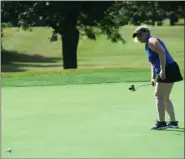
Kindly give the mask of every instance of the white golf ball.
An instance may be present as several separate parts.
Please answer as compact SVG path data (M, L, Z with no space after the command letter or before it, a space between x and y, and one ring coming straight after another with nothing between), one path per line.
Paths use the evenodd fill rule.
M8 147L7 152L11 153L13 151L11 150L13 149L9 148Z

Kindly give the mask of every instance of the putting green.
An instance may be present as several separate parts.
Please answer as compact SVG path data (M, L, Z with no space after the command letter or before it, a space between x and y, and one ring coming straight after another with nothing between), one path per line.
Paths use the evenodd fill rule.
M180 129L168 129L164 131L153 131L149 129L154 123L156 119L155 105L153 97L153 88L149 86L140 88L135 92L130 92L128 89L131 83L75 85L36 87L6 87L2 88L2 158L55 158L76 157L80 158L85 157L93 158L98 157L110 157L114 158L118 157L125 158L184 158L184 111L184 90L183 81L176 84L172 93L172 99L174 103L177 117L180 123ZM13 151L10 155L6 151L10 147ZM143 84L141 83L134 83L137 85Z

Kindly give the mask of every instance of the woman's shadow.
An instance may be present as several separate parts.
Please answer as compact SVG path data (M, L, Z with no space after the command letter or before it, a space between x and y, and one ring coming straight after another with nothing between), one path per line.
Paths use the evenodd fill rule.
M179 132L183 132L184 134L184 128L169 128L162 130L165 131L170 131Z

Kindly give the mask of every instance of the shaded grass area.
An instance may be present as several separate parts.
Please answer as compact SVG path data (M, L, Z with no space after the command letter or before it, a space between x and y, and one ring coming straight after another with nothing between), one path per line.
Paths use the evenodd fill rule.
M150 69L138 69L132 68L134 69L124 68L116 68L112 69L100 69L78 70L70 70L58 71L52 72L54 71L46 72L35 72L15 73L11 73L3 74L2 77L2 86L5 87L9 87L13 86L18 87L39 86L48 86L57 85L78 84L92 84L111 83L132 82L150 82L151 74ZM184 75L183 70L182 73Z
M20 53L16 51L10 51L2 50L1 53L1 72L21 72L25 71L24 67L50 67L59 66L57 65L50 65L62 60L62 58L52 57L46 57L42 55L37 54L29 55L31 54ZM44 63L46 63L46 65L41 65ZM32 64L33 63L35 64Z

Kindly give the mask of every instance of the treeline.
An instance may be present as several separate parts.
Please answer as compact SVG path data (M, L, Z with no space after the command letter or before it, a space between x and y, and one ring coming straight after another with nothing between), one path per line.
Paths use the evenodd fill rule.
M163 21L166 19L169 19L169 25L173 26L177 23L180 18L184 18L184 12L185 6L183 1L135 1L137 2L131 1L125 1L123 2L119 1L117 5L118 6L114 6L118 11L119 12L116 18L114 19L119 21L120 25L124 25L128 24L139 25L142 23L153 25L157 25L159 26L163 25ZM25 14L32 22L31 26L48 26L48 23L46 19L42 18L42 15L35 16L31 16L31 10L32 6L29 5L31 4L31 3L36 6L36 5L40 5L44 10L44 3L37 4L37 2L33 2L36 3L31 2L27 2L23 1L24 2L18 1L4 1L3 3L2 1L1 19L1 23L6 23L10 26L20 26L23 22L24 18L23 18ZM85 4L87 9L91 7L92 2L86 2L86 4L83 2L73 2L77 7L81 4ZM106 7L109 2L104 1L106 2L96 1L98 2L93 2L94 7L105 4ZM65 7L65 5L70 9L70 5L64 2L59 2L59 7L60 5L64 7ZM24 6L25 3L27 6L27 11L23 12L21 12L25 9ZM50 12L53 12L56 8L54 7L52 8L51 8ZM102 7L102 11L106 8ZM92 13L88 13L93 15L94 16L92 11ZM32 10L33 13L35 11L33 10ZM30 9L29 6L31 7ZM30 15L27 14L29 13ZM89 3L89 7L88 6Z

